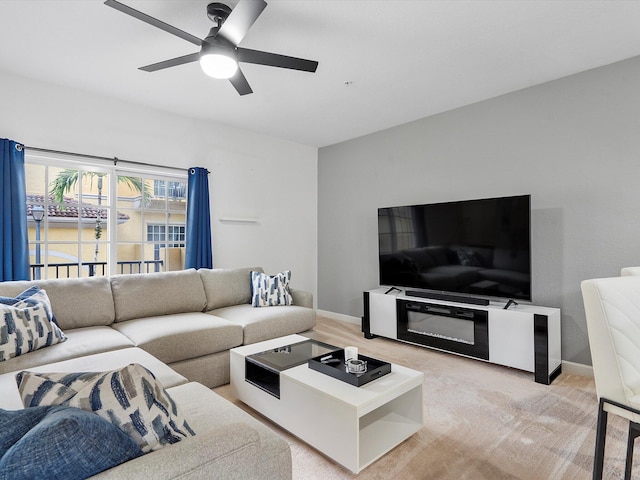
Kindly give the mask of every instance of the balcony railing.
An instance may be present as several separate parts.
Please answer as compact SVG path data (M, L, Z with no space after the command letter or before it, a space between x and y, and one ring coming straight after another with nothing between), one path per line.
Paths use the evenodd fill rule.
M34 264L30 265L32 279L36 279L36 272L41 271L45 268L51 269L55 269L55 278L70 278L72 273L76 273L76 277L80 277L80 268L88 268L89 276L106 275L107 269L107 262L84 262L80 263L50 263L45 266L44 264ZM118 261L119 274L130 273L142 273L159 272L164 263L163 260L147 260L143 261ZM61 272L67 275L60 276Z

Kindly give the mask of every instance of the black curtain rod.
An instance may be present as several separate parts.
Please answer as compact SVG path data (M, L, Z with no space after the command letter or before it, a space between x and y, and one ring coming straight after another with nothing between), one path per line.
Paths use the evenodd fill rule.
M182 169L174 167L171 167L155 164L133 161L120 159L116 157L108 157L84 154L41 148L22 145L22 148L29 150L40 152L58 154L77 157L111 161L112 161L116 167L118 162L121 162L129 164L160 168L178 171L184 173L189 172L187 168Z

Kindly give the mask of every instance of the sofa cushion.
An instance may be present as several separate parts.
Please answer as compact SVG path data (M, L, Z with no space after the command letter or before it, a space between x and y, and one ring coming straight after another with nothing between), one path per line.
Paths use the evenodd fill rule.
M172 444L195 434L171 397L150 371L140 364L131 364L121 369L105 372L63 373L39 373L24 371L16 374L16 380L23 403L27 408L40 405L65 405L79 408L95 413L119 428L125 433L145 452L156 450L165 445Z
M184 412L192 426L197 427L197 435L186 439L168 448L146 454L95 476L91 480L186 479L223 479L230 480L269 479L290 480L292 476L291 451L288 442L278 433L254 418L238 406L202 385L194 382L168 389L169 393Z
M291 305L293 302L290 292L291 271L284 271L274 275L268 275L264 273L251 271L251 293L252 299L251 303L253 307L259 307L285 305Z
M243 335L241 326L235 323L200 312L194 312L143 318L116 323L112 327L127 337L137 346L150 353L165 363L171 363L227 350L242 344Z
M260 478L285 480L292 478L291 450L287 441L278 434L229 401L198 383L190 383L170 389L170 394L183 409L193 424L198 426L198 435L162 451L151 453L98 475L95 480L136 480L142 478L156 478L171 479L176 478L223 479L243 480ZM160 469L158 455L162 456Z
M28 290L31 294L20 299L16 298L13 304L0 303L0 363L12 358L65 341L66 337L57 325L52 320L51 307L45 291L36 287Z
M151 273L142 275L138 274L119 275L111 277L111 283L115 307L115 312L116 323L132 319L177 313L192 312L201 312L206 308L207 300L201 278L195 268L181 271Z
M230 350L225 350L220 352L215 353L171 363L170 368L183 375L191 382L198 382L210 388L213 388L230 383Z
M103 371L121 368L132 363L139 363L151 371L161 384L167 388L186 383L187 379L173 369L140 348L132 347L90 355L35 367L29 368L30 372L40 372L44 373L53 371L58 372ZM20 409L24 407L18 391L15 379L16 370L0 375L0 408L9 409Z
M95 326L68 330L64 333L67 339L65 341L37 351L27 353L0 363L0 373L22 370L38 366L70 359L86 355L124 348L132 347L133 343L124 335L109 327L103 326Z
M76 408L56 406L31 408L12 412L0 410L0 424L3 435L13 432L22 434L0 459L0 479L62 478L73 480L83 479L142 455L141 449L122 431L107 421L94 414ZM22 433L28 425L31 425L26 432Z
M33 285L37 285L47 292L57 323L63 331L70 329L90 326L109 325L114 321L115 315L114 304L109 279L105 277L90 277L86 278L77 278L42 280L30 282L25 281L5 282L0 282L0 296L14 296Z
M211 310L228 306L243 304L248 304L251 300L251 282L250 277L251 271L263 272L262 267L255 267L251 268L223 269L199 269L198 271L202 279L207 298L207 305L205 310Z
M250 344L265 340L302 332L313 328L316 323L316 313L314 309L297 306L277 306L266 308L255 308L247 304L218 309L207 313L230 321L243 327L243 344Z
M66 340L46 348L24 354L10 359L5 362L0 362L0 373L11 372L62 361L87 355L121 349L122 348L133 347L133 342L119 332L109 327L86 327L65 331Z

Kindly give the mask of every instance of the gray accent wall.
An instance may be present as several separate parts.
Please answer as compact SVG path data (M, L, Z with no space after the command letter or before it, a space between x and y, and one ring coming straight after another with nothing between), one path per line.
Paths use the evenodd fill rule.
M562 308L562 360L591 365L580 284L584 279L619 275L620 267L640 264L640 57L624 61L488 100L318 150L318 309L359 317L363 314L362 291L378 286L377 208L381 207L524 194L532 194L532 238L533 304ZM415 95L438 95L426 90Z

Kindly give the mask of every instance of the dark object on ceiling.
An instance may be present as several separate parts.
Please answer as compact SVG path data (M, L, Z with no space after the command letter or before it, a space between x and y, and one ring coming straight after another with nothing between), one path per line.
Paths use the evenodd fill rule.
M175 27L125 5L115 0L105 0L105 4L135 18L181 38L200 47L200 51L139 68L148 72L152 72L200 60L204 72L216 78L228 78L231 83L240 95L245 95L253 92L237 63L241 62L312 72L316 71L319 62L293 57L239 47L239 44L267 5L264 0L241 0L233 10L223 3L212 3L207 6L207 15L215 24L203 40ZM222 73L212 70L218 66L217 61L222 61L231 69Z

